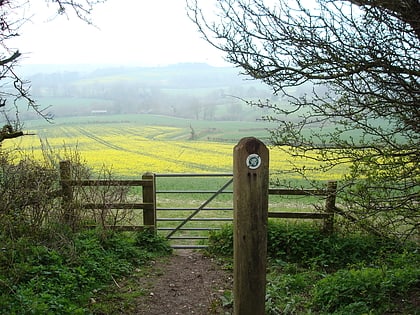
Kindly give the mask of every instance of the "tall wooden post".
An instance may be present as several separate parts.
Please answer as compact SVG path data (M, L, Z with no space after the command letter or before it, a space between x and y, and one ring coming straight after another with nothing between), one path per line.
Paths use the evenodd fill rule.
M147 180L151 180L151 185L143 186L143 202L148 204L143 210L143 226L153 226L153 228L156 232L156 188L155 190L156 184L155 175L152 173L147 173L142 176L142 179Z
M64 223L67 224L73 231L75 228L75 210L73 207L73 190L72 186L69 181L71 180L71 164L69 160L59 161L60 174L62 197L62 207L64 212L63 217Z
M334 218L335 206L336 198L337 182L335 181L329 181L327 185L327 195L325 207L325 213L329 215L328 216L325 220L324 218L324 224L323 231L328 234L332 234L334 229Z
M234 309L234 315L265 315L266 270L267 238L268 198L269 154L268 150L262 142L255 138L244 138L235 146L233 155L234 197Z

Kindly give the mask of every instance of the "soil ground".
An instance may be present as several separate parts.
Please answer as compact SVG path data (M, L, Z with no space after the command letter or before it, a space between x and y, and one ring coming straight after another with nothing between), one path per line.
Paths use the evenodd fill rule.
M226 290L232 291L233 282L231 273L223 269L221 265L214 259L206 256L199 252L188 250L175 250L171 256L157 262L151 267L151 271L148 276L138 280L146 291L144 295L137 298L136 300L134 313L143 315L184 314L196 314L200 315L215 314L231 314L231 306L227 305L223 306L222 298Z

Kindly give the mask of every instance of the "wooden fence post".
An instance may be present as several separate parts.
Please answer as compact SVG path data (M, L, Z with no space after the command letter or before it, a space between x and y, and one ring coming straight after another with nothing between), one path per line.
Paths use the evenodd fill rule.
M149 185L143 186L142 190L143 192L143 203L151 204L146 206L143 210L143 226L153 226L154 231L156 231L156 181L154 173L145 173L142 177L142 179L147 180L151 180L153 184Z
M269 156L268 148L257 138L244 138L235 146L233 155L234 217L234 315L265 315L266 270L267 240L268 202Z
M329 181L327 185L327 195L325 207L325 213L329 215L324 220L324 224L323 228L324 232L328 234L332 234L334 230L334 220L335 206L336 198L337 182L335 181Z
M73 231L75 228L75 210L73 207L73 190L72 186L69 181L71 180L71 164L69 160L59 161L60 179L62 195L62 205L64 213L63 216L64 223L67 224Z

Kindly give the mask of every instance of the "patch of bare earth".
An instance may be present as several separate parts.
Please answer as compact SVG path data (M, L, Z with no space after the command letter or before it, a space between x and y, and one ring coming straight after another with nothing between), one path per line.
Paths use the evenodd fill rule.
M220 298L223 294L225 290L232 290L232 275L226 271L213 259L198 252L183 250L176 250L173 255L166 259L158 262L153 266L150 274L141 281L145 284L146 295L137 298L135 308L136 314L152 315L173 314L198 314L202 315L211 314L230 314L229 310L223 307Z

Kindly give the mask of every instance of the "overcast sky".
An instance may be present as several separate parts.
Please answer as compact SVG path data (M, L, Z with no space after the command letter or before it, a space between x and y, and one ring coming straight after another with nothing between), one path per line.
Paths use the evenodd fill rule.
M228 65L223 59L222 54L201 38L195 26L187 17L184 0L109 0L105 3L96 6L91 18L98 28L90 26L74 17L59 16L51 21L47 21L54 15L52 8L48 8L45 0L35 4L31 4L31 10L37 12L32 18L21 30L21 36L14 42L14 46L25 54L21 63L40 64L90 64L133 65L150 66L172 64L182 62L203 62L218 66Z

